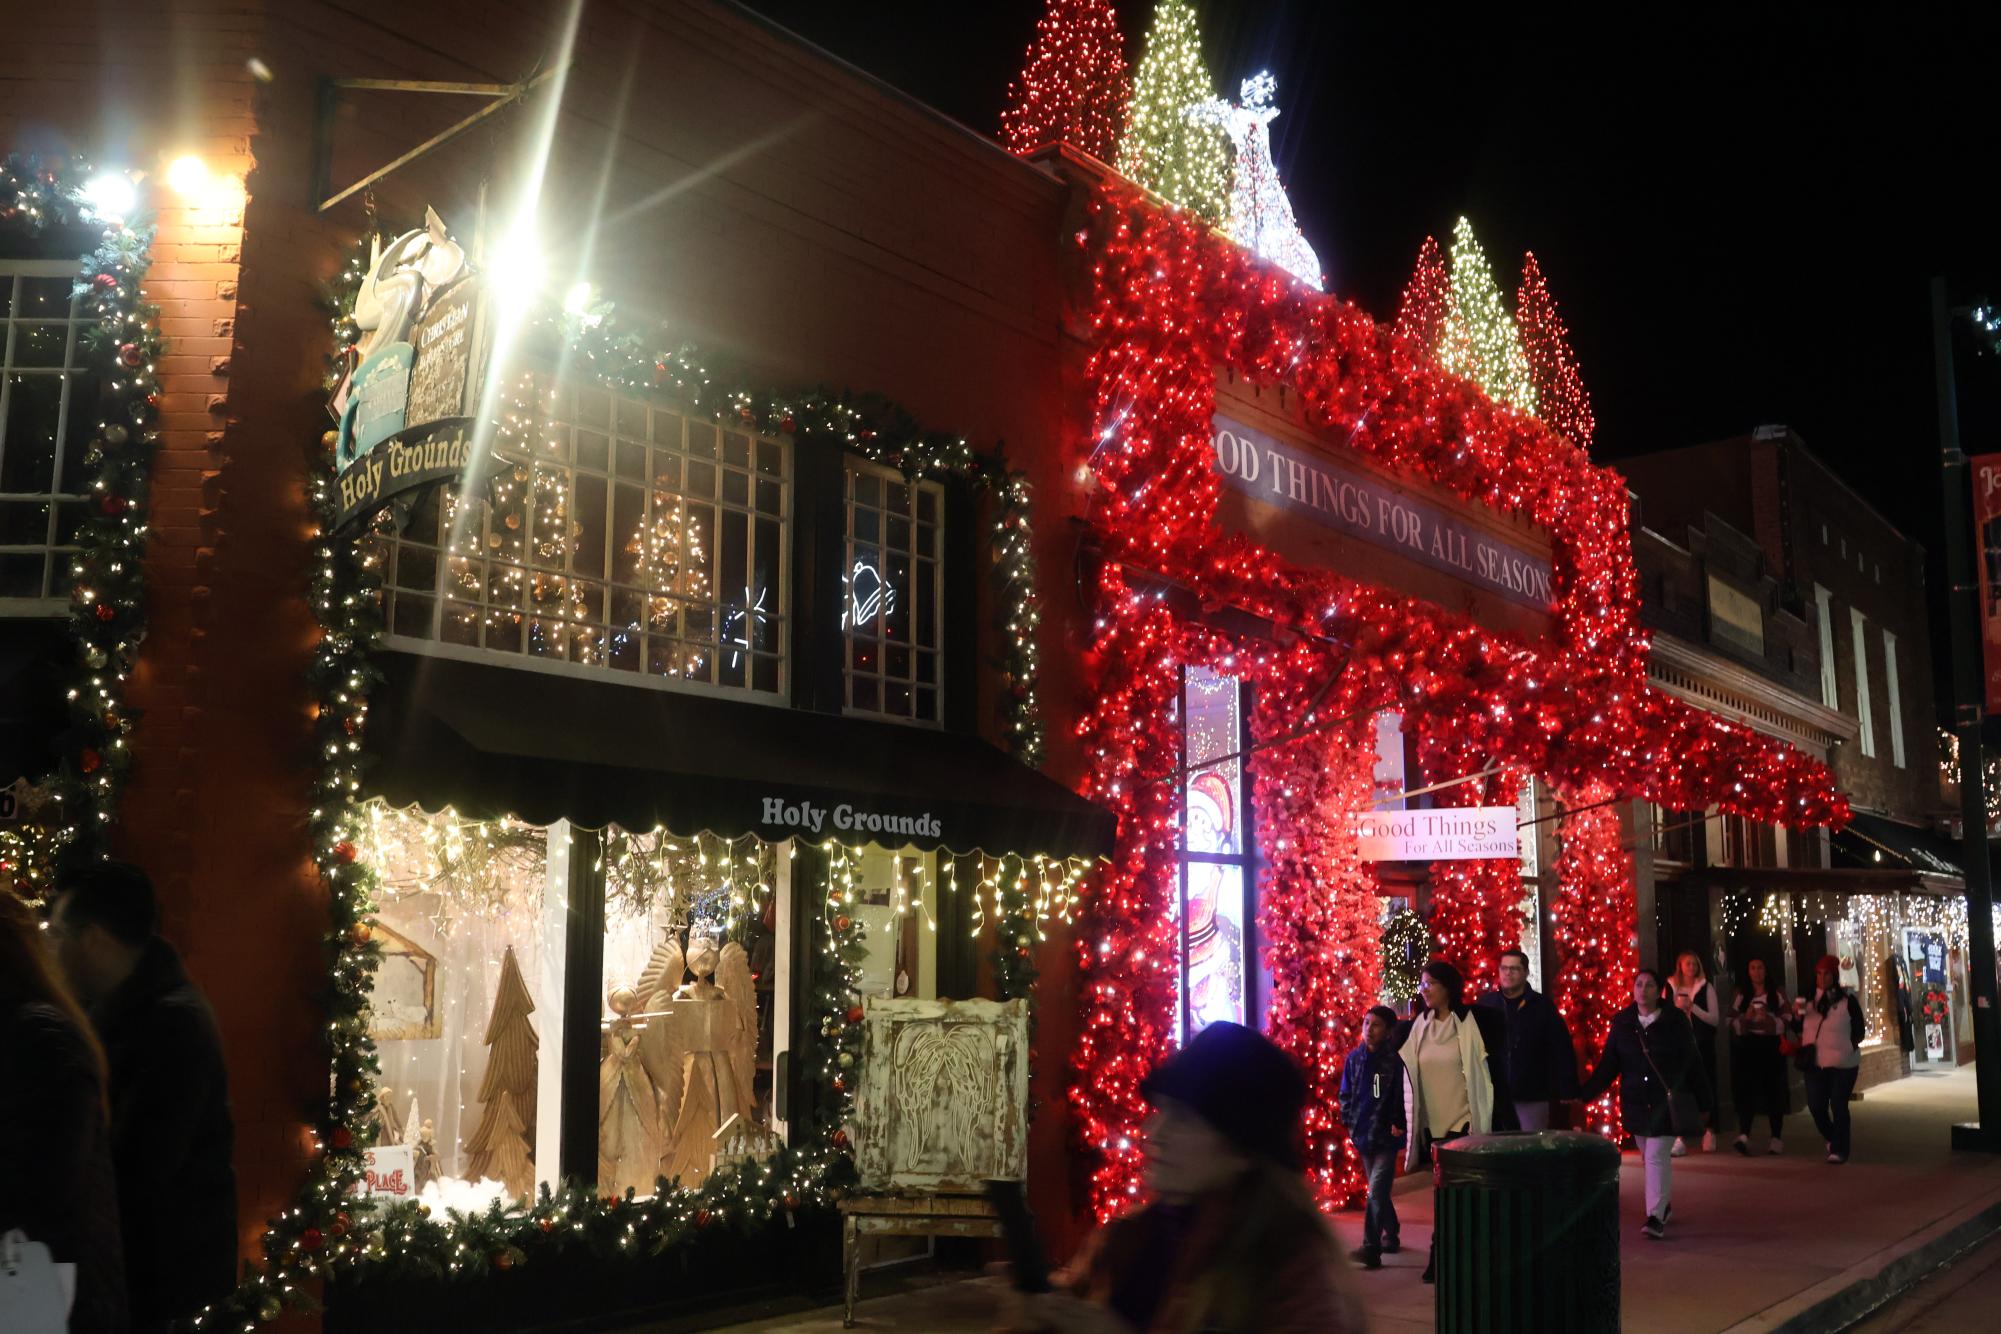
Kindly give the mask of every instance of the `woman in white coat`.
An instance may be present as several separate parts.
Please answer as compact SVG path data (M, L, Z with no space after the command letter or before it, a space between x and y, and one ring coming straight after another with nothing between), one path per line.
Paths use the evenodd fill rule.
M1420 994L1424 1007L1412 1021L1399 1047L1404 1066L1407 1127L1406 1170L1414 1170L1426 1160L1436 1164L1436 1146L1469 1135L1519 1128L1497 1063L1506 1050L1505 1020L1498 1011L1464 1004L1464 980L1458 969L1445 960L1431 960L1420 973ZM1436 1235L1423 1279L1427 1283L1435 1280Z

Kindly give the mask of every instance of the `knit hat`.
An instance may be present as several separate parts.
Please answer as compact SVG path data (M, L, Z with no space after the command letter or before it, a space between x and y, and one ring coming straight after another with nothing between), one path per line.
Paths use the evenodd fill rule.
M1814 965L1814 972L1825 970L1833 974L1838 983L1841 973L1841 960L1837 955L1828 954L1821 957Z
M1141 1093L1156 1106L1164 1097L1189 1108L1241 1151L1295 1170L1301 1167L1302 1114L1307 1092L1305 1077L1293 1059L1261 1035L1233 1022L1212 1022L1144 1079Z

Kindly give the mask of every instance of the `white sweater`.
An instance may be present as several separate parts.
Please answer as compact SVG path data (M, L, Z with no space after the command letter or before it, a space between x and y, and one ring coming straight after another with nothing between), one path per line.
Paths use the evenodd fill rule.
M1864 1034L1854 1030L1849 998L1854 994L1843 989L1823 1017L1818 1008L1819 993L1808 1007L1802 1024L1802 1041L1814 1046L1817 1067L1823 1069L1834 1068L1853 1069L1860 1064L1859 1045Z

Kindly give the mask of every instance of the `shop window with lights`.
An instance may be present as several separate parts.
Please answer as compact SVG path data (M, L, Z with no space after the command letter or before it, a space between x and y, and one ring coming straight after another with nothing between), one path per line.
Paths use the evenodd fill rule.
M83 459L97 423L96 378L85 366L85 324L74 289L75 261L0 260L0 614L57 614L67 603L70 561L84 516Z
M934 725L942 721L942 566L945 496L937 482L913 483L896 471L851 458L845 469L845 536L842 574L845 705L851 711Z
M1178 711L1184 760L1177 910L1181 928L1181 1028L1184 1038L1219 1020L1247 1023L1252 998L1249 898L1254 879L1249 776L1244 754L1248 735L1245 689L1238 679L1193 666L1184 672Z
M571 839L567 823L544 826L368 804L360 853L380 878L380 901L369 931L382 952L370 991L369 1029L381 1065L370 1166L373 1189L393 1199L416 1199L436 1214L450 1207L478 1212L494 1201L532 1198L539 1184L560 1182L561 1071Z
M513 428L496 443L494 463L458 487L431 488L409 506L385 509L375 527L385 579L387 632L397 647L494 654L668 683L780 697L786 690L791 445L638 396L529 376L517 385Z

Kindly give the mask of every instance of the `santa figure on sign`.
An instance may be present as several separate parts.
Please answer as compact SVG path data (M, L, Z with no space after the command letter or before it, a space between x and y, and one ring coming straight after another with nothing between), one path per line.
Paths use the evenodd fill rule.
M1187 920L1185 931L1188 1021L1190 1034L1216 1020L1244 1021L1241 924L1219 911L1227 877L1242 874L1238 869L1211 862L1191 859L1185 863ZM1236 803L1226 776L1213 770L1196 775L1187 785L1186 846L1191 853L1233 855L1237 850Z

